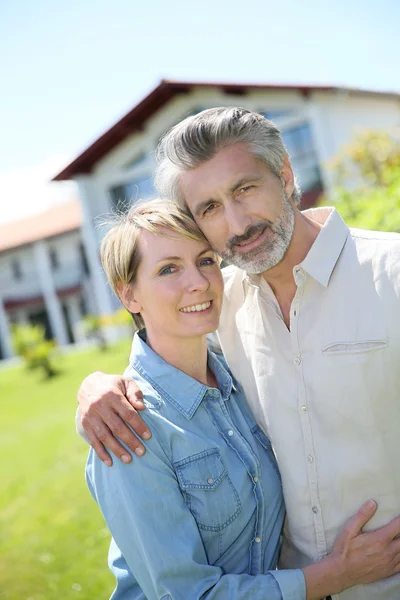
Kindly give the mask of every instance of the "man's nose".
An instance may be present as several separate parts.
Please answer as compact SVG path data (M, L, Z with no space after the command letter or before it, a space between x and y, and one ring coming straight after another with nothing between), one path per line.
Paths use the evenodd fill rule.
M242 236L247 230L251 224L251 217L246 214L245 210L239 203L231 202L226 208L225 212L225 216L228 225L230 237L237 236Z

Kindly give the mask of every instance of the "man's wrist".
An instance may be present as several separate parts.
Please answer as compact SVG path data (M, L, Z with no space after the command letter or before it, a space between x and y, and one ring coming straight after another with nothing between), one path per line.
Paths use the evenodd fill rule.
M348 587L347 582L347 576L341 559L332 555L329 555L319 562L302 569L306 582L307 593L306 598L309 600L319 599L329 595L338 594Z

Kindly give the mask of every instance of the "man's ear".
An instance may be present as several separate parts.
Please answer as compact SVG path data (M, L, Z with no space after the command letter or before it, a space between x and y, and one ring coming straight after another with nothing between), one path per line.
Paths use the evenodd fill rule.
M141 312L142 308L140 301L136 297L135 288L132 284L127 284L119 283L117 285L117 289L120 300L128 311L135 314L139 314Z
M282 183L286 196L291 199L294 188L294 176L292 168L288 157L285 157L283 163L280 174Z

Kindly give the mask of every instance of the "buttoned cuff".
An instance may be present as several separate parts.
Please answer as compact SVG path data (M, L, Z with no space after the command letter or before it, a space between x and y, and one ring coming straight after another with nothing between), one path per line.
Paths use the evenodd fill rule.
M289 570L281 569L283 570L270 571L270 572L277 582L279 586L283 600L306 600L306 585L304 576L302 570L298 569Z

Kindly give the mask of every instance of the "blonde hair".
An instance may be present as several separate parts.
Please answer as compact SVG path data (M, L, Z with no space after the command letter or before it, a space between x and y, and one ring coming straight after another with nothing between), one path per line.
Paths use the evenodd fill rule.
M175 203L158 199L136 204L126 213L115 215L110 219L103 221L103 225L112 225L102 241L100 252L102 265L110 285L117 296L121 299L119 289L121 284L130 285L135 282L142 256L139 247L140 231L145 230L157 235L166 235L160 231L160 227L166 227L172 232L196 241L208 242L205 237L192 218L186 213L179 209ZM144 327L144 321L140 314L131 314L138 330Z

